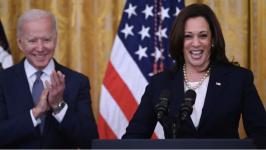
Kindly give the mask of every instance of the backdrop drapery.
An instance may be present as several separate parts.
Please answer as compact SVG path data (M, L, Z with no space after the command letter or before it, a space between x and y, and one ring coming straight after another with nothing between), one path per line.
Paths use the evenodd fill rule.
M93 111L96 119L98 118L100 94L102 82L106 69L113 43L123 11L124 5L126 0L0 0L0 18L3 24L15 65L24 57L23 53L19 50L16 40L16 23L19 16L27 10L35 8L52 12L57 19L58 37L58 43L54 57L58 62L74 70L82 73L86 75L90 78L92 103ZM222 27L226 43L226 54L230 60L234 59L239 62L241 66L252 70L255 78L254 82L265 107L266 105L266 16L266 0L185 0L185 6L194 3L203 3L209 5L215 12ZM240 127L240 134L242 138L245 137L242 124Z

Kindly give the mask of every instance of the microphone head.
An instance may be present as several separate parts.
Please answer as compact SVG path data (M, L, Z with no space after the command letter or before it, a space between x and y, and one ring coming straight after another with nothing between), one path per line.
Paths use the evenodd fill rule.
M159 101L159 102L164 101L168 101L168 104L172 98L172 94L170 90L164 90L164 92L163 90L160 96Z
M168 107L170 102L171 96L171 91L169 90L166 90L162 91L162 92L159 98L159 103L157 105L156 104L155 111L157 115L157 119L160 120L165 116L168 114Z
M193 106L195 103L196 96L196 92L193 90L190 89L186 91L184 95L184 101L190 101L191 102L191 106Z

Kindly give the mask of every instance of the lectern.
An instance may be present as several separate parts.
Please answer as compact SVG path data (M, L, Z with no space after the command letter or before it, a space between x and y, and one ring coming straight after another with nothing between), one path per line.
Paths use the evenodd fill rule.
M252 140L250 139L125 139L121 140L94 140L92 143L92 149L253 149L255 148Z

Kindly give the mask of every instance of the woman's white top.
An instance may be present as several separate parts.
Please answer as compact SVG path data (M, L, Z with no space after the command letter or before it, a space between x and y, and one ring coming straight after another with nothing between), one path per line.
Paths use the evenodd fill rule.
M206 94L209 81L209 75L204 81L195 91L197 95L196 96L195 104L193 106L193 110L191 116L190 116L196 129L198 129L198 127L200 120L202 112L202 110L204 105ZM195 86L200 82L188 82L190 86ZM186 85L184 80L184 88L185 90L184 89L185 92L189 89Z

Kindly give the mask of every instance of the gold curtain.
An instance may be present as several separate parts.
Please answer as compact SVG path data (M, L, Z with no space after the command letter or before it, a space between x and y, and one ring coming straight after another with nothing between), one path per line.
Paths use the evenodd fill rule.
M250 52L250 68L253 72L255 78L254 82L256 86L260 96L264 104L264 105L266 109L266 0L250 0L249 4L250 4L250 15Z
M3 24L13 57L14 63L17 64L24 56L18 47L16 40L16 23L19 16L24 12L30 9L41 9L52 12L57 19L58 39L58 43L54 57L59 63L74 70L82 73L89 77L90 81L92 102L93 111L96 119L98 118L100 93L102 81L104 76L116 32L117 32L120 21L126 0L0 0L0 17Z
M96 119L98 119L100 93L102 81L104 76L116 32L117 32L124 6L126 0L0 0L0 17L3 24L13 57L15 65L23 58L23 54L19 49L16 42L16 23L19 16L24 12L29 9L37 8L52 12L57 19L58 37L58 43L54 57L60 63L74 70L82 73L86 75L90 78L93 111ZM185 0L186 6L192 3L203 3L209 5L215 12L221 24L226 43L226 54L230 60L234 59L239 62L241 66L252 70L255 78L254 82L262 100L266 107L266 16L266 0ZM242 127L244 126L240 125L239 131L242 138L246 136Z

